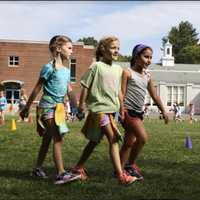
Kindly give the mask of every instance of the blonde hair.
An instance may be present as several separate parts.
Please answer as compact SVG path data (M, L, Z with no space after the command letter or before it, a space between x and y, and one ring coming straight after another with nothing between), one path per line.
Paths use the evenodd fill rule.
M68 37L63 35L57 35L52 38L51 39L49 43L49 49L52 54L53 57L55 57L57 53L56 50L57 47L61 47L64 43L71 42L73 41Z
M117 37L113 36L109 36L107 37L103 37L99 42L96 49L96 61L97 61L101 60L99 59L103 57L103 53L101 52L105 51L106 47L107 49L113 41L119 41L119 39Z

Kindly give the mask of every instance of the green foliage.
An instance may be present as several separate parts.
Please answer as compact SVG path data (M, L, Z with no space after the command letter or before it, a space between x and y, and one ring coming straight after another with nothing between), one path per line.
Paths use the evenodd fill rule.
M196 45L192 46L187 46L180 50L180 51L177 57L177 61L179 62L186 63L199 64L200 62L200 46Z
M130 62L131 58L131 56L123 55L120 54L118 58L118 61L121 62Z
M98 41L93 37L84 37L80 39L79 38L78 42L82 42L86 45L91 45L95 47L98 45Z
M189 63L190 61L195 59L192 58L188 56L193 56L193 54L189 53L187 58L188 60L184 59L183 58L186 53L187 50L191 50L191 48L186 48L189 47L194 47L198 45L198 40L199 42L198 36L198 32L197 34L196 30L190 22L186 21L184 23L182 20L178 26L178 27L173 26L170 31L168 35L168 36L162 38L163 45L169 39L170 42L173 46L173 55L175 58L175 62L178 63ZM196 60L195 61L194 63L200 63L200 60Z

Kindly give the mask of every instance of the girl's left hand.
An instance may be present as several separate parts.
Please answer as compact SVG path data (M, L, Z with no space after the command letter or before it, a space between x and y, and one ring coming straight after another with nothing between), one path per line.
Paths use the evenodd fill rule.
M168 115L165 113L161 114L163 115L163 118L165 122L165 124L168 124L169 120Z

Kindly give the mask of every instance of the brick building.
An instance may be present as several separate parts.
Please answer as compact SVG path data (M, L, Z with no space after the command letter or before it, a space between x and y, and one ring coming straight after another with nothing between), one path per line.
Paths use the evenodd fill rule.
M19 99L20 95L20 90L23 86L28 96L31 92L38 79L41 68L44 64L50 61L50 54L48 48L48 42L37 41L5 40L0 40L0 83L1 87L5 90L6 97L9 103L13 97L15 102ZM94 58L94 47L92 46L85 45L81 42L73 43L73 54L72 54L70 67L71 71L71 78L72 86L78 97L80 93L80 78L90 65ZM40 94L36 100L39 100Z

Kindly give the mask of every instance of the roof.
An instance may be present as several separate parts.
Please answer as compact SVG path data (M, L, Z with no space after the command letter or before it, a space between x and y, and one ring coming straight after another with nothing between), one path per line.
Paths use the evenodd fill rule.
M50 41L40 41L24 40L12 40L4 39L0 39L0 43L17 43L32 44L47 44L48 46L49 42ZM83 48L88 49L94 49L94 46L90 45L84 45L84 43L82 42L73 42L73 45L78 46L83 46Z
M185 84L191 83L196 84L200 84L200 64L176 64L172 67L163 67L162 65L158 64L151 64L148 69L153 78L156 82L164 82L168 83ZM127 62L117 62L117 64L118 64L124 68L129 67L131 63Z

